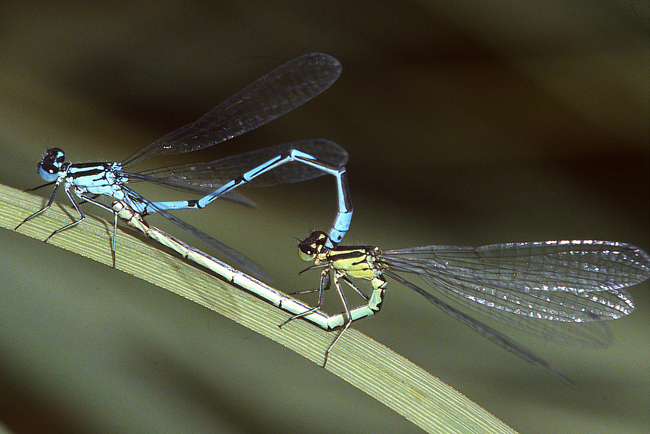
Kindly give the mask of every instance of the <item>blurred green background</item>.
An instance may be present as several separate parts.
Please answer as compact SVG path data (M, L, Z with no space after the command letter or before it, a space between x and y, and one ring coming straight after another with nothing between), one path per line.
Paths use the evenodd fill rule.
M593 238L630 242L650 251L650 10L647 2L612 1L440 2L233 2L229 1L105 2L4 1L0 6L0 183L24 189L40 184L34 168L46 147L62 147L71 161L120 160L162 135L195 119L250 82L292 58L310 52L326 52L343 62L343 74L333 87L303 107L262 128L208 150L186 155L180 161L201 161L304 138L325 137L349 150L349 178L355 213L346 244L377 244L385 249L430 244L476 245L510 241ZM420 432L415 426L331 374L278 345L184 299L113 270L4 229L0 233L0 423L15 432L314 432ZM565 347L517 336L577 382L575 389L506 353L444 315L416 295L392 283L381 315L354 325L442 379L522 433L644 433L650 425L650 300L648 282L631 290L638 308L631 316L611 324L617 342L609 349L596 351ZM295 238L304 238L313 229L328 229L335 212L333 180L329 177L300 185L245 191L259 206L253 210L227 203L176 214L252 258L272 274L277 288L288 292L317 285L317 273L297 275L306 266L297 258ZM161 188L142 186L138 190L152 199L184 196ZM198 246L190 237L153 216L149 221Z

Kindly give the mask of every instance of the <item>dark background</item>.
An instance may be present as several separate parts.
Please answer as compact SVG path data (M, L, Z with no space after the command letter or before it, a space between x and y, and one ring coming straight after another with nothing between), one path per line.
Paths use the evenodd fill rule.
M331 89L297 110L267 126L209 150L185 156L183 161L201 161L299 139L324 137L343 145L350 153L349 178L355 213L346 243L394 248L430 244L476 245L510 241L589 238L627 241L650 251L650 83L649 10L646 2L613 1L439 2L199 2L82 2L4 1L0 7L0 182L24 189L41 183L33 169L46 147L63 147L71 161L120 160L163 134L192 121L247 84L290 59L309 52L326 52L343 62L343 74ZM419 432L410 422L305 359L195 304L116 271L8 231L0 231L0 261L0 422L16 432ZM631 290L638 309L629 317L611 324L617 342L609 349L596 351L564 347L517 336L577 381L578 387L569 388L545 372L516 359L440 313L420 297L392 283L380 316L354 325L442 379L522 433L644 432L650 423L649 287L647 283ZM259 206L254 210L218 203L201 212L178 212L180 216L256 260L273 275L275 286L288 292L316 285L316 274L296 275L305 265L295 256L296 241L315 229L328 229L336 209L331 177L299 185L245 191ZM137 190L152 198L185 197L163 189L143 186ZM189 237L154 217L150 220L184 239Z

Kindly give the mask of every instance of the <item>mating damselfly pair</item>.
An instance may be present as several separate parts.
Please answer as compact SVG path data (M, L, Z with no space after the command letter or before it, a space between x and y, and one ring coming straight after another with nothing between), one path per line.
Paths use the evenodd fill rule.
M525 360L539 365L565 380L564 375L547 362L499 332L425 290L404 275L421 277L424 283L450 302L467 310L551 339L581 341L587 345L605 341L605 328L597 329L595 336L576 331L560 334L554 324L571 323L599 324L628 315L635 307L625 288L650 278L650 259L644 251L629 244L601 241L552 241L529 243L510 243L479 247L428 246L385 251L373 246L339 246L350 225L352 210L345 168L348 153L340 146L322 139L300 141L209 162L184 165L130 173L130 168L154 156L189 152L212 146L264 124L298 107L330 86L342 71L339 62L325 54L310 54L293 60L256 81L219 105L198 120L155 141L121 163L65 163L63 150L49 149L39 164L39 172L44 179L56 186L46 206L25 219L23 223L45 211L54 201L57 189L61 183L79 215L78 219L51 234L48 238L79 223L85 216L74 196L114 212L116 226L118 216L148 236L291 314L287 321L303 318L326 330L342 330L325 351L324 365L337 340L353 321L372 315L381 309L388 277L416 291L444 311ZM318 304L309 307L257 281L146 223L141 217L158 212L200 238L248 269L264 275L251 261L172 215L169 210L202 208L218 198L227 198L236 187L249 183L266 186L308 180L324 174L332 174L337 180L338 212L329 234L316 231L298 245L301 258L315 262L311 268L321 269ZM167 202L151 202L125 185L136 181L147 181L204 194L201 199ZM345 310L333 316L321 312L325 292L333 284ZM359 306L349 305L341 283L353 289L365 301ZM367 295L354 279L370 282L371 292ZM102 195L115 199L110 207L97 199ZM112 248L115 254L115 230Z

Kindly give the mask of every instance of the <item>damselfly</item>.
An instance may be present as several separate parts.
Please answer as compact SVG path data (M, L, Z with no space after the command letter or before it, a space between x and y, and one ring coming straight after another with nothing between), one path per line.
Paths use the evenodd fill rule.
M492 341L527 361L540 366L568 382L568 378L546 361L501 333L466 314L401 275L417 276L432 289L452 302L470 311L547 339L593 346L608 344L609 336L603 321L617 319L630 314L634 309L632 297L624 288L640 283L650 278L650 256L640 248L626 243L588 240L530 242L497 244L478 247L428 246L391 250L382 250L374 246L330 247L327 233L316 231L299 244L299 254L305 261L314 261L312 268L322 268L319 291L319 302L313 310L322 308L325 291L333 282L345 309L345 319L342 330L326 351L325 360L335 344L352 321L375 314L381 307L389 277L423 296L446 313L459 320ZM366 300L364 304L351 309L341 287L341 280ZM370 282L372 292L368 297L351 279L363 279ZM595 323L595 328L555 327L560 323ZM290 319L303 317L299 314Z
M223 102L194 122L178 129L156 140L120 163L112 162L66 164L64 151L57 148L48 149L38 166L38 172L44 180L55 185L54 190L45 207L26 218L16 228L47 210L53 203L59 186L63 184L66 194L79 215L78 219L52 233L46 239L81 222L86 216L73 196L113 212L110 207L96 200L99 195L106 195L122 201L140 215L159 213L200 238L239 263L260 274L259 270L240 254L211 237L170 214L169 210L202 208L238 187L264 174L257 184L266 186L307 180L329 173L337 178L338 212L329 236L333 243L338 243L348 230L352 214L352 208L347 187L347 177L344 165L347 161L347 154L343 148L326 140L307 140L263 149L208 162L189 164L137 172L128 171L134 166L154 156L179 154L204 149L252 130L298 107L328 88L340 76L341 64L329 55L315 53L302 56L283 65L254 82ZM207 194L200 199L163 202L152 202L126 186L128 182L148 181L179 189ZM301 163L282 166L291 162Z

